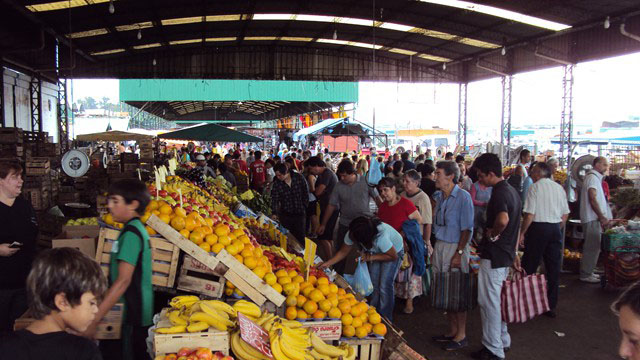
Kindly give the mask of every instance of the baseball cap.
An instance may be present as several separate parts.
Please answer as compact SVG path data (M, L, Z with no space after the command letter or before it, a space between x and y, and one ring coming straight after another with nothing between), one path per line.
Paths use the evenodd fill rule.
M205 155L197 155L196 157L196 161L204 161L206 160L204 156Z

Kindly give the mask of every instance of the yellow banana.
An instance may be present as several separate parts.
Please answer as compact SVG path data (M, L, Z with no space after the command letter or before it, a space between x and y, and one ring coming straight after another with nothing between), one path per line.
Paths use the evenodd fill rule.
M187 325L187 321L180 316L180 311L175 310L177 311L172 311L168 313L168 318L172 325L176 326L179 325Z
M216 300L204 300L204 302L217 310L225 313L231 316L236 317L237 315L237 311L230 305L222 301Z
M177 296L171 299L170 304L171 306L175 308L179 308L185 305L185 303L190 303L190 305L189 306L198 301L199 301L199 297L192 295L185 295L181 296Z
M302 356L298 358L290 358L286 355L284 354L280 345L278 336L274 332L270 337L270 341L272 354L275 360L296 360L301 359L305 356Z
M313 332L311 332L311 343L314 349L321 354L331 357L336 357L340 356L345 357L349 353L344 349L330 345L326 343L318 336Z
M347 355L343 357L343 360L355 360L356 356L356 352L355 347L352 346L348 344L342 344L338 347L340 348L347 351Z
M262 314L264 315L260 317L257 322L257 325L262 326L267 322L270 320L275 319L276 315L274 314L265 314L267 315Z
M247 360L251 359L250 355L240 346L239 339L239 332L233 332L231 335L231 340L230 342L231 348L235 356L238 360Z
M201 321L205 322L218 330L223 331L227 331L228 327L225 323L220 320L224 319L214 317L209 314L202 312L198 312L193 314L192 314L190 318L190 322L201 322Z
M247 316L255 318L259 318L261 315L261 311L259 307L255 304L244 300L238 300L233 306L233 307L236 311L241 313Z
M158 328L156 328L155 332L159 334L168 334L185 333L186 331L186 326L182 325L177 325L177 326Z
M326 355L318 353L313 347L309 352L310 355L316 360L331 360L332 358Z
M282 335L288 339L287 343L305 348L311 346L311 342L309 337L307 333L303 334L295 333L289 329L280 325L278 328L282 331Z
M273 318L267 321L262 325L264 329L268 332L270 332L271 331L274 324L278 318L279 317L275 316Z
M199 322L190 323L187 327L187 332L192 333L197 332L201 332L206 330L210 327L208 323L203 321L199 321Z
M244 341L241 337L239 331L237 331L231 334L231 342L232 348L235 354L240 357L249 360L271 360L267 356L263 354Z
M208 305L204 303L201 303L200 306L203 311L204 312L217 319L228 327L230 327L234 325L234 323L229 320L226 313L221 314L216 310Z
M283 325L291 329L301 328L302 326L303 325L299 322L294 320L282 319L281 320Z

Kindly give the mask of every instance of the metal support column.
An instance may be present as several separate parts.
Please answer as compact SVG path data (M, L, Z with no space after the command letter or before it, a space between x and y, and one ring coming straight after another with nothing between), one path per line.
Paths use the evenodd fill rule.
M467 83L459 83L459 104L457 141L457 145L462 145L466 151L467 143Z
M0 114L1 126L4 127L6 126L5 116L4 89L4 69L2 61L0 60ZM1 59L1 55L0 58Z
M69 125L68 108L67 85L67 79L58 79L58 111L57 113L59 142L62 155L69 150Z
M40 79L33 76L31 79L29 86L30 92L31 124L31 131L42 131L42 120L41 113L42 95L41 91L42 87L42 84Z
M564 71L563 82L563 101L561 117L560 134L561 139L560 148L561 157L559 159L561 166L565 166L568 170L571 160L572 137L573 119L572 102L573 98L572 94L574 81L573 70L575 65L569 64L563 67Z
M507 155L505 160L505 154L509 153L509 150L511 138L511 115L512 93L512 75L502 76L502 115L500 133L501 155L501 161L509 160Z

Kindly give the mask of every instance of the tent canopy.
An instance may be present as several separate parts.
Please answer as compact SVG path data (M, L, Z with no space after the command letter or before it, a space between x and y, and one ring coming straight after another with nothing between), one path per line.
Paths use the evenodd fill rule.
M329 127L334 126L340 123L348 120L348 118L340 118L336 119L327 119L309 127L300 130L293 134L293 141L299 141L301 137L316 133L321 131Z
M121 141L127 141L152 139L153 136L135 133L115 130L103 132L88 134L78 135L76 138L77 141L84 141L88 142L101 141L112 141L116 142Z
M264 139L237 131L215 124L201 124L170 132L157 135L160 138L179 140L210 141L225 142L263 142Z

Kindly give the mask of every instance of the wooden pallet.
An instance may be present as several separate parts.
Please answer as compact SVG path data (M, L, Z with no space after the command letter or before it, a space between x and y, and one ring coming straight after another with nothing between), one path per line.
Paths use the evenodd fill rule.
M0 128L0 143L5 144L23 144L23 130L20 128Z
M173 287L175 281L179 255L179 248L162 238L150 237L150 245L152 252L152 269L153 273L152 280L153 285L165 287ZM109 273L110 253L113 244L119 235L120 231L106 228L101 228L96 253L96 260L101 266L106 277Z
M356 351L356 359L363 360L380 360L382 352L381 351L381 347L382 339L366 338L360 339L344 338L340 340L340 343L345 343L355 347Z
M204 347L211 349L214 352L219 351L229 356L230 339L229 332L216 330L210 327L207 332L193 333L167 334L159 334L155 333L153 336L153 350L155 356L164 355L170 353L177 353L180 348L185 347L191 348ZM165 314L168 309L163 309L160 315L160 320L156 327L168 327L172 326Z
M178 277L177 286L178 289L184 291L204 295L213 298L220 298L224 291L225 282L226 280L223 275L219 271L209 269L196 259L188 255L184 255L181 271Z
M50 175L50 162L49 158L32 158L27 160L25 166L25 171L26 175Z
M277 306L281 306L286 298L279 293L250 270L227 252L223 250L215 256L212 256L201 248L181 235L177 231L153 214L147 221L148 225L168 240L177 246L187 254L199 261L207 267L217 271L259 306L261 306L268 300L272 302ZM221 262L223 266L217 267Z

